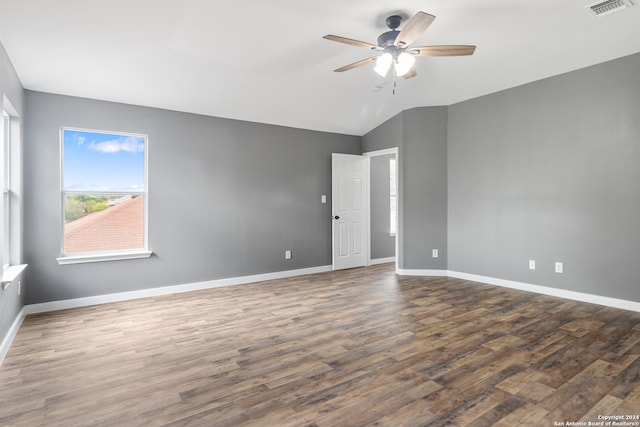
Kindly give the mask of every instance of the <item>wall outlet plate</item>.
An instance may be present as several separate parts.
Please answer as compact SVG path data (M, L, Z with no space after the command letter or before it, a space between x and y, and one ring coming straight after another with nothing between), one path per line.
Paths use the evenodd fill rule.
M437 253L439 252L438 249L432 249L432 258L438 258L439 254Z
M534 260L529 260L529 269L531 270L535 270L536 268L536 261Z
M563 263L561 262L555 262L555 272L558 273L563 273Z
M286 250L285 253L285 258L286 260L291 259L291 250Z

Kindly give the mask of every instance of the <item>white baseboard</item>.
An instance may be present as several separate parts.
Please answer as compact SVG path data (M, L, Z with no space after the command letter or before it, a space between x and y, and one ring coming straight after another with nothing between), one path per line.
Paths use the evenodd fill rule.
M386 258L382 258L372 259L369 261L369 265L377 265L382 264L395 262L397 258L393 257L388 257Z
M397 273L401 275L432 276L436 276L440 275L450 277L473 281L530 292L595 304L638 312L640 312L640 302L631 301L561 289L508 280L466 273L452 271L430 270L407 270L397 269ZM439 272L441 274L434 274Z
M543 286L508 280L494 278L471 274L449 271L449 277L453 277L495 285L520 290L578 301L638 312L640 312L640 302L631 301L608 297L573 291Z
M23 308L26 314L32 314L109 303L158 296L229 286L286 278L332 271L332 266L322 266L316 267L239 277L185 284L160 287L127 292L72 299L27 305Z
M26 316L26 312L23 307L19 313L0 345L0 366L1 366L18 331L24 320Z
M449 271L445 270L436 270L414 269L404 269L396 268L396 273L400 275L413 276L429 276L427 277L436 276L440 276L447 277Z

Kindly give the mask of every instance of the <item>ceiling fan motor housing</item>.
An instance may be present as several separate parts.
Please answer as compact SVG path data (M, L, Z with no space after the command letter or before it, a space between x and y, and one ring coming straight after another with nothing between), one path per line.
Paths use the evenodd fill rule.
M377 40L378 46L384 49L390 46L393 46L396 38L398 37L399 31L393 30L380 34Z

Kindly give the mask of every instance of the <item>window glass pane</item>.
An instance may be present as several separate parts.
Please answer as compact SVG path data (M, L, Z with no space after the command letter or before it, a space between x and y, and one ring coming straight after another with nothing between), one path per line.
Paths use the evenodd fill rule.
M64 190L101 191L144 191L144 161L145 137L141 135L132 135L63 129L63 170Z
M394 159L390 159L389 163L390 179L390 193L391 195L395 195L397 194L396 173L396 160Z
M396 234L397 230L396 228L397 220L397 205L396 196L391 196L390 199L390 234Z
M64 250L65 254L140 249L144 249L144 196L96 194L97 195L75 194L67 193L64 198Z
M3 262L4 266L10 265L10 252L11 248L10 229L10 201L11 193L8 191L3 191L3 225L2 223L3 231L3 240L2 244L3 254Z
M146 210L145 165L146 136L142 135L72 129L62 129L62 180L63 238L62 251L63 255L140 250L146 249Z
M389 162L390 180L390 234L396 234L397 214L397 201L396 197L397 193L396 170L396 159L392 158Z
M10 158L9 156L10 138L10 132L11 120L9 115L3 110L2 133L2 146L0 149L0 168L2 169L0 173L0 188L4 189L8 189L9 185L9 171L8 162Z
M7 112L3 110L2 115L2 135L0 151L0 187L3 199L2 204L2 260L3 268L6 268L10 263L11 250L10 229L11 225L10 212L10 204L11 196L9 175L10 177L10 167L11 119Z

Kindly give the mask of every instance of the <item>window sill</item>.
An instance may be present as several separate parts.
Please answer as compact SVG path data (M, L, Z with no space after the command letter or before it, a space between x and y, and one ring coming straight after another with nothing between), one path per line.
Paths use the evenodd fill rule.
M147 250L141 250L139 251L115 252L108 253L94 254L76 255L62 256L56 259L59 265L75 264L97 262L124 260L148 258L152 255L152 252Z
M3 291L6 289L20 276L27 266L27 264L23 264L19 265L11 265L6 268L2 273L1 287Z

